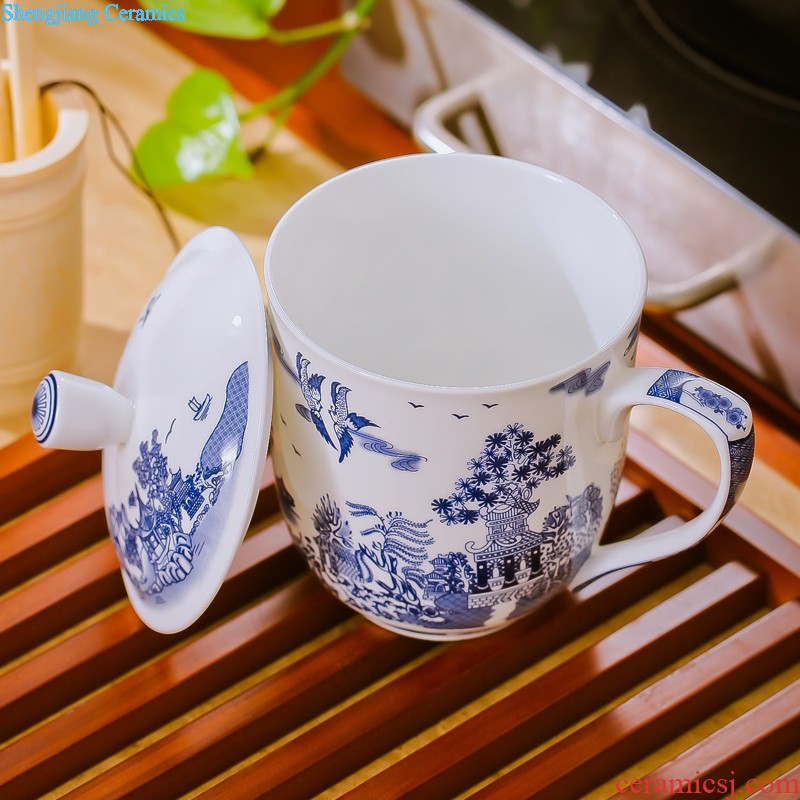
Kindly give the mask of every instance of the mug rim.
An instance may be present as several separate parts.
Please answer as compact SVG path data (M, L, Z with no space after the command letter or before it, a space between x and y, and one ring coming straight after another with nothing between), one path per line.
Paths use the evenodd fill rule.
M539 165L502 156L473 153L416 153L375 160L344 171L322 182L298 199L285 211L270 235L264 255L264 271L268 316L274 313L296 338L334 364L349 372L374 382L395 384L430 393L469 395L493 391L503 391L521 389L551 382L563 375L573 373L611 349L638 324L645 302L648 278L644 255L638 239L625 219L606 201L594 192L576 181ZM570 362L553 371L533 377L506 383L463 386L449 386L425 383L395 377L362 367L339 356L309 337L293 320L280 301L272 276L271 266L275 247L282 230L299 209L319 194L326 191L333 185L363 171L369 171L385 163L434 158L464 159L503 162L571 186L577 191L588 194L605 207L634 245L640 280L636 301L622 325L601 344L579 359Z

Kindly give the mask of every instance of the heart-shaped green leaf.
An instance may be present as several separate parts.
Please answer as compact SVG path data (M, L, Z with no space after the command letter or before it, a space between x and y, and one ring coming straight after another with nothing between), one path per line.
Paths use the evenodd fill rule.
M191 182L210 177L249 177L252 173L252 166L241 143L239 122L230 85L222 76L210 70L201 69L192 73L177 86L168 100L166 119L151 126L142 137L136 149L138 165L153 188Z
M257 39L265 36L270 28L265 20L277 13L284 4L286 0L165 0L141 0L144 7L163 12L165 4L169 24L197 33L215 36L248 39Z

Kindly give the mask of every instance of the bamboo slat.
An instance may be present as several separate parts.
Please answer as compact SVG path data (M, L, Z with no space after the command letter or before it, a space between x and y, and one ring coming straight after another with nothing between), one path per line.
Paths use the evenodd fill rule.
M27 444L0 450L0 491L23 496L0 529L0 797L147 798L302 798L605 797L615 794L617 782L694 775L723 779L732 769L740 776L795 774L784 762L799 744L796 664L800 658L800 549L741 508L701 546L672 559L608 576L575 594L561 593L532 615L491 637L438 646L394 635L350 613L309 575L279 515L273 473L268 469L250 530L217 599L193 627L172 637L151 632L133 613L124 592L113 548L106 538L99 479L85 463L36 458ZM636 433L606 538L619 539L671 515L691 516L712 490ZM754 691L759 699L732 719L724 717ZM20 490L15 465L40 488ZM45 477L55 462L61 470L57 480Z
M676 758L644 777L652 782L677 777L691 776L691 785L709 779L718 781L753 774L795 748L800 740L800 680L797 680L694 746ZM795 783L793 789L788 780L783 785L786 791L766 791L773 796L798 797L800 789ZM683 793L679 784L673 791L663 794L667 797L675 797ZM748 782L740 781L746 790ZM780 790L781 782L776 780L777 785ZM796 767L791 773L798 773ZM797 660L797 647L794 651Z
M779 608L682 666L503 777L472 796L482 799L528 797L531 785L537 787L537 797L548 798L580 797L598 783L609 779L693 723L697 722L800 658L800 606L793 602ZM669 776L695 775L694 771L686 772L678 761L659 770ZM762 764L752 760L750 770L757 770ZM737 748L726 751L730 756Z
M347 798L436 797L454 789L464 790L544 740L578 720L714 634L721 631L760 604L760 595L754 585L759 577L737 563L731 563L690 586L603 639L436 740L348 794ZM582 753L594 752L582 743Z

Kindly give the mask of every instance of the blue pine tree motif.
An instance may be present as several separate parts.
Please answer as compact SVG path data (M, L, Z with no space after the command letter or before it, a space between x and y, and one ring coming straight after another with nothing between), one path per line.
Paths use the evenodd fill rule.
M205 515L208 505L194 519L194 524L189 524L193 517L187 506L192 499L188 491L177 493L174 488L182 482L181 474L170 472L167 458L162 454L162 444L158 439L158 431L154 429L150 442L144 441L139 444L139 455L132 465L138 484L129 495L128 506L109 507L109 514L113 541L122 559L124 569L143 594L157 594L167 586L184 580L193 569L193 548L192 537L199 520ZM201 504L205 498L198 490L197 497ZM131 522L130 513L138 522Z
M576 462L571 446L560 447L562 438L558 434L539 440L520 423L506 425L503 430L487 436L481 454L467 463L469 475L456 481L454 492L448 496L435 499L431 505L441 521L449 525L475 523L494 508L502 505L531 513L536 506L529 502L534 490L543 483L566 473Z
M370 574L363 577L373 580L388 591L413 603L418 603L418 593L411 584L424 585L424 574L419 566L427 559L427 547L435 541L426 531L431 520L421 523L414 522L403 516L401 512L389 512L383 517L371 506L347 502L352 516L371 518L372 526L360 532L362 537L377 536L370 544L369 548L362 542L360 546L360 566ZM391 582L385 579L388 574Z
M318 570L332 577L334 590L346 600L362 610L393 619L417 617L425 613L419 590L425 581L420 566L427 558L427 547L435 540L426 532L430 521L414 522L398 511L382 515L370 506L348 502L347 507L352 518L364 518L369 526L354 535L351 525L335 502L327 494L318 503L311 518L317 535L304 539L302 545L307 557Z
M158 439L158 430L153 430L150 444L145 441L140 442L139 449L139 457L133 462L133 470L140 486L147 487L150 502L162 510L173 511L167 488L168 474L168 464L167 459L162 453L162 446Z
M352 533L348 523L342 516L340 509L329 496L325 495L316 507L312 516L312 522L317 533L315 541L317 547L316 553L306 551L313 560L316 555L317 567L337 577L357 578L359 574L357 555L352 538Z

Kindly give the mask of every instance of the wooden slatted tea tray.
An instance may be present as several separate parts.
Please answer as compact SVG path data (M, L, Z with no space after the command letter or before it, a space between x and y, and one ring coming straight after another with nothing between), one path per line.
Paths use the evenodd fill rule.
M566 594L505 632L459 645L433 646L387 633L351 614L308 575L278 515L272 476L267 474L251 529L218 598L195 627L178 636L165 637L145 629L128 604L105 526L97 455L42 451L27 437L0 451L0 800L31 797L244 798L542 797L603 799L616 796L620 780L733 777L741 790L749 779L758 798L778 797L770 780L799 779L800 548L739 507L702 547L681 557L604 579L574 597ZM143 201L113 180L103 151L96 147L87 197L90 320L102 343L128 330L171 256ZM103 31L61 26L41 31L54 73L86 79L111 103L134 138L159 115L169 87L193 67L139 26L107 26ZM409 150L412 143L332 75L290 119L294 129L336 161L332 165L292 143L285 187L262 175L274 212L308 188L299 177L317 184L333 169ZM711 497L712 489L641 436L632 433L630 457L609 533L621 537L669 515L690 516ZM222 52L212 41L165 28L171 40L197 60L222 69L239 90L258 100L303 68L292 49L276 51L236 41ZM772 500L770 480L797 480L799 445L773 427L760 426L759 457L773 468L760 471L758 497ZM654 343L642 337L639 363L675 364L658 353L645 363ZM173 215L184 240L204 223ZM116 356L104 375L93 347L90 374L110 381ZM260 258L268 227L260 223L251 251ZM254 67L239 62L247 51Z
M251 528L220 595L195 627L172 638L148 631L129 607L104 522L97 456L44 451L26 437L0 453L0 797L139 798L314 798L516 798L610 797L634 779L708 778L745 781L796 780L800 725L800 548L738 507L702 547L676 558L604 578L575 596L564 593L534 615L497 634L470 642L436 646L396 636L352 615L308 574L278 514L272 474L268 471ZM691 516L712 490L636 433L609 534L621 537L669 515Z

